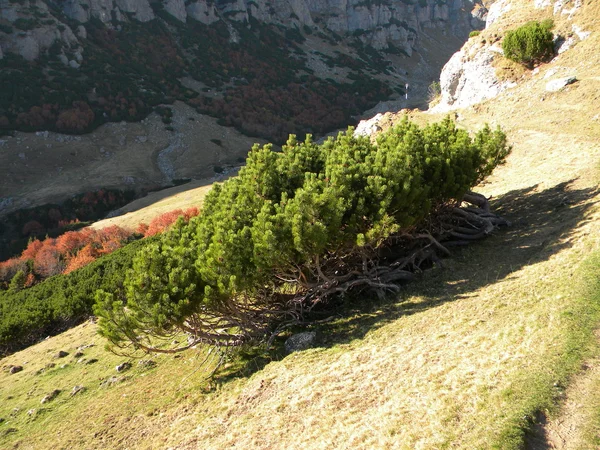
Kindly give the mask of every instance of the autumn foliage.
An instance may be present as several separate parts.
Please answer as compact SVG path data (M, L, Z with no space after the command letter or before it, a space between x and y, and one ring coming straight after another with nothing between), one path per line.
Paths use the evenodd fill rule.
M25 288L49 277L60 274L66 274L85 266L101 256L112 253L134 238L132 231L113 225L99 230L88 227L78 231L69 231L56 238L36 239L31 240L20 256L0 263L0 288L8 288L11 281L19 271L23 272L26 276ZM165 213L153 219L149 225L140 224L135 232L145 237L152 236L164 231L181 217L187 222L190 218L199 215L199 208L193 207L185 210L179 209ZM93 203L99 197L94 193L90 193L86 203ZM33 221L26 224L28 229L36 230L39 223ZM51 212L59 220L60 211Z
M183 217L186 222L192 217L196 216L200 213L197 207L192 207L185 210L177 209L163 214L153 219L150 224L140 223L137 228L136 231L144 236L144 237L153 236L166 230L171 225L176 222L179 217Z

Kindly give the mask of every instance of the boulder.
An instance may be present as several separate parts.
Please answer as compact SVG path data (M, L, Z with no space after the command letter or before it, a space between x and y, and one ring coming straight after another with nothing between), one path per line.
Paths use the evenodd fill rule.
M383 113L379 113L370 119L366 120L361 120L357 126L354 132L354 136L371 136L383 129L379 126L379 122L383 117Z
M50 393L43 397L41 401L41 404L44 404L51 401L57 397L61 392L61 390L57 389L55 389Z
M123 372L131 368L131 363L127 362L124 362L116 366L116 371L119 372Z
M9 373L12 374L14 374L23 371L23 367L19 365L12 365L11 367L10 365Z
M314 347L317 342L317 333L313 331L311 332L304 332L295 334L290 337L286 341L284 345L287 354L294 352L303 350Z
M70 395L73 396L79 393L84 392L86 388L84 386L80 385L76 385L72 390Z
M549 92L554 92L558 91L571 84L576 82L577 78L574 76L570 76L549 81L546 85L545 89Z

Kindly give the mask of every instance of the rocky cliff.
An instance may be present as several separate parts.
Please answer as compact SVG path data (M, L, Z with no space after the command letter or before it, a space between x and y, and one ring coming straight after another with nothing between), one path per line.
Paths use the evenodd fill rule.
M197 0L193 1L167 0L151 4L148 0L67 0L54 2L47 0L0 0L0 58L7 52L16 53L31 61L37 58L57 42L69 49L78 47L78 40L85 37L85 24L94 19L116 28L122 23L130 21L147 22L156 18L158 11L164 11L176 20L183 23L193 20L209 25L219 21L234 22L248 22L254 19L263 23L282 25L286 27L320 27L335 33L357 36L363 43L378 49L385 49L393 46L409 56L417 49L419 37L424 30L438 28L465 39L470 30L480 28L484 25L480 0L287 0L272 2L265 0ZM74 28L73 23L84 25Z

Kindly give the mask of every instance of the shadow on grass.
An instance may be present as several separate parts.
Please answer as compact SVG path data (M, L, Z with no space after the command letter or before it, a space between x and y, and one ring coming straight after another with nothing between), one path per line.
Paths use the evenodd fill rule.
M323 317L334 317L330 322L308 325L306 329L318 331L321 336L320 346L325 348L363 338L368 333L402 317L422 312L460 298L487 285L502 282L523 267L545 261L562 250L571 246L577 238L578 226L586 221L586 214L593 204L590 200L598 193L595 189L574 189L572 180L541 191L535 186L511 192L492 200L492 210L512 222L511 227L499 230L493 236L463 248L453 250L453 255L444 261L444 266L427 270L416 280L404 286L400 294L382 300L364 293L347 299L334 310L322 311ZM245 361L241 368L217 373L215 381L221 383L240 376L247 376L261 369L267 364L284 356L283 343L287 336L282 336L271 351L255 350L242 354ZM405 301L413 296L419 296L420 302Z

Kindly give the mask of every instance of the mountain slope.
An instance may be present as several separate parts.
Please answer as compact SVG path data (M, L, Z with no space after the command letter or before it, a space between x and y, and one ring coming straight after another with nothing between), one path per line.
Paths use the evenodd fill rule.
M23 365L23 372L0 374L0 418L0 445L45 448L61 446L90 448L403 448L522 448L526 431L532 429L536 417L554 412L571 379L599 348L593 332L600 320L598 294L588 290L598 278L598 253L600 249L598 183L600 179L600 128L598 28L592 19L598 15L597 2L586 2L571 19L591 35L534 74L526 72L515 87L486 102L455 112L460 123L473 130L485 121L505 127L515 147L508 161L479 191L492 196L493 207L513 223L513 227L481 243L459 251L441 267L428 271L398 297L384 302L366 298L367 306L351 304L341 317L317 327L323 336L320 347L282 358L272 354L252 354L230 360L212 381L200 364L206 354L190 352L179 358L156 356L157 367L138 366L120 375L113 366L125 360L100 351L101 341L90 324L1 360L0 366ZM100 360L88 365L70 360L64 370L57 366L35 376L60 348L71 352L92 341L96 346L84 350L84 357ZM565 74L575 74L579 81L557 92L546 92L546 82ZM56 388L62 391L53 402L39 404L42 397ZM435 115L410 112L417 121L431 121ZM385 114L379 126L398 119L405 114ZM69 397L75 383L85 385L88 391ZM506 23L516 27L522 17L506 14ZM120 379L110 386L100 387L100 382L114 375ZM209 370L220 355L210 354ZM581 448L594 448L588 439ZM598 427L588 421L582 429Z

